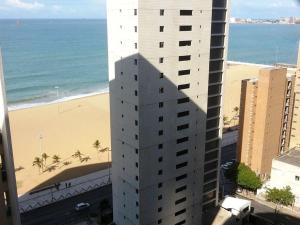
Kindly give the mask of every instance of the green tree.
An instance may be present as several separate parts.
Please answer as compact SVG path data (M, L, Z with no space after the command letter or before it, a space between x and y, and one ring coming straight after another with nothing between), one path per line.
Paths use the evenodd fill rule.
M46 166L46 164L47 160L50 156L45 153L42 154L42 159L44 163L45 168Z
M55 155L51 158L53 159L53 163L59 163L61 159L58 155Z
M35 166L37 166L39 170L39 173L42 167L43 163L43 162L41 158L37 157L35 157L32 165Z
M75 158L79 158L79 161L82 162L82 158L83 154L78 150L74 153L76 154L71 155Z
M223 116L223 123L224 127L226 125L228 125L228 117L227 116Z
M242 163L237 167L237 171L236 182L238 185L239 186L245 189L252 191L256 191L257 189L262 187L262 182L259 177L255 174L256 173L249 168L249 167Z
M295 197L292 192L290 186L287 186L281 189L273 188L272 189L268 188L266 194L266 200L272 202L276 204L276 208L281 205L282 206L292 206L295 200Z
M93 147L97 150L101 147L101 144L99 140L97 140L93 143Z

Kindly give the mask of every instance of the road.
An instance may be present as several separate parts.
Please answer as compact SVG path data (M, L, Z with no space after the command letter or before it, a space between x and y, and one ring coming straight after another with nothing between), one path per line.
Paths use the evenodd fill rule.
M69 224L73 222L80 222L83 218L87 218L89 212L96 212L100 202L104 199L108 199L112 203L112 189L111 184L103 187L90 191L80 195L76 196L54 203L50 205L33 210L26 213L21 214L22 225L65 225ZM81 202L87 202L91 204L90 210L82 212L76 212L74 208L75 205Z

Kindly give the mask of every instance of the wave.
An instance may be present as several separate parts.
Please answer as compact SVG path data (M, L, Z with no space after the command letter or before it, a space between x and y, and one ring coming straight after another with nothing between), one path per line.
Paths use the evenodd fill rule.
M48 105L64 102L68 101L82 98L107 93L109 93L109 89L107 86L106 88L99 90L101 91L92 92L84 94L81 94L70 96L65 97L51 101L38 102L28 103L14 104L10 104L8 105L8 109L9 111L13 111L17 110L30 108L39 106Z

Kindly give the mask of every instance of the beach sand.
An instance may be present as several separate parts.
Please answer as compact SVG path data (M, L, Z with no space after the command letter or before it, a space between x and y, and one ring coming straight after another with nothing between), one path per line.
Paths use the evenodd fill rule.
M110 147L110 132L109 97L107 93L57 103L10 111L9 114L13 145L14 161L15 159L16 176L19 196L26 193L50 179L55 181L55 177L59 177L58 181L71 178L93 172L102 167L99 163L108 161L108 153L100 153L93 147L93 143L98 139L102 148ZM41 173L37 167L32 165L35 157L40 157L44 153L50 156L46 161L47 166L50 167L53 161L52 156L57 154L62 160L53 171ZM66 177L62 177L63 171L75 167L82 167L82 169L74 170L77 173ZM71 157L78 150L83 154L82 158L87 158L88 162L80 162L79 158ZM70 165L63 165L63 162L70 162ZM87 166L92 164L94 166Z

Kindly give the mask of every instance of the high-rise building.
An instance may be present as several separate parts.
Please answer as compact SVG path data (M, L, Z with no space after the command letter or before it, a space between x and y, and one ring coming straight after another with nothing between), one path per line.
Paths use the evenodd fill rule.
M12 148L10 131L6 99L5 87L4 83L2 62L1 49L0 50L0 225L20 225L20 217L18 207L17 194L16 187L15 172L13 160L13 155Z
M298 59L296 71L295 85L294 102L293 115L292 120L290 142L290 148L295 148L295 147L299 148L300 146L300 44L299 42Z
M221 108L223 72L227 45L227 0L186 1L182 0L173 1L139 0L109 0L108 5L108 42L111 118L112 158L114 222L118 225L147 225L162 224L166 225L201 224L201 212L218 202L218 184L221 129Z
M276 157L287 150L289 145L290 128L292 117L293 99L295 76L287 76L287 69L283 68L269 68L261 69L258 79L248 79L242 81L240 108L240 128L238 146L238 157L239 161L247 165L258 174L262 176L269 176L271 171L272 159Z

